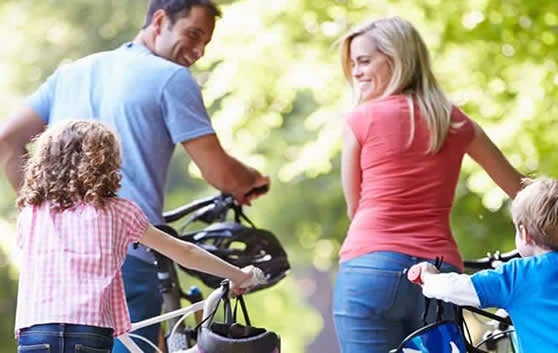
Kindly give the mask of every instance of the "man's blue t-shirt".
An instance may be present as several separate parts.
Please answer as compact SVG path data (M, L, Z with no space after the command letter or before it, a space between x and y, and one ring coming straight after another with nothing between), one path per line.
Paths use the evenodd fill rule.
M134 200L146 214L151 223L162 224L164 187L170 160L176 144L205 135L214 133L198 85L187 68L157 56L140 44L128 43L115 50L93 54L58 68L38 90L28 98L27 104L49 125L65 119L94 119L113 127L121 140L122 164L122 187L118 195ZM150 257L140 250L134 254L149 261Z
M496 307L505 309L510 315L517 333L521 351L530 353L543 352L558 352L558 252L553 251L537 256L515 259L502 265L497 270L481 271L471 276L472 281L481 303L481 307Z

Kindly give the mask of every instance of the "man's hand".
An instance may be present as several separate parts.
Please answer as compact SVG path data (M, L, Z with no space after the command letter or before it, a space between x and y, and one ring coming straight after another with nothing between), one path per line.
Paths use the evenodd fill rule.
M269 191L270 187L270 181L269 177L263 176L259 176L252 189L246 193L238 194L234 194L233 196L238 203L242 205L246 205L251 206L251 201L265 194Z

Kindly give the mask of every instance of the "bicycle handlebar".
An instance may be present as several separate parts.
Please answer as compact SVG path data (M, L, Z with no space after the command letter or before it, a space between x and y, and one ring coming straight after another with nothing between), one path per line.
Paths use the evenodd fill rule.
M245 196L248 197L256 195L263 194L269 191L269 184L265 184L257 187L255 187L246 193Z
M420 266L418 264L414 265L409 269L407 273L407 277L410 282L415 284L422 285L423 283L421 277L422 270Z
M200 199L179 207L173 210L162 213L165 223L172 223L196 211L200 212L193 217L197 220L200 220L210 224L223 215L230 209L237 206L235 199L231 194L223 193L216 196ZM269 185L266 184L252 189L244 195L247 197L265 193L269 190Z
M218 196L210 197L197 200L190 203L177 208L173 210L169 211L163 213L163 217L166 223L170 223L178 220L191 213L209 205L215 202L218 198L223 197L220 195Z
M512 251L501 253L497 251L493 254L488 252L487 256L481 258L468 260L464 260L464 267L468 269L473 270L493 269L497 267L502 263L506 262L514 258L517 258L521 256L517 250L512 250Z
M464 260L464 267L473 270L493 269L497 267L502 263L506 262L514 258L520 257L520 253L516 250L512 250L512 251L501 253L497 250L494 254L488 253L486 257L468 260ZM410 282L417 284L422 285L421 275L422 269L418 264L411 266L407 272L407 277Z

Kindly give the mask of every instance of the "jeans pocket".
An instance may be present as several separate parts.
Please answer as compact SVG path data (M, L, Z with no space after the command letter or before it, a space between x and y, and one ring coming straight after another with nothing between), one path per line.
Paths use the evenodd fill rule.
M50 345L45 343L45 344L22 345L17 345L17 352L20 353L24 353L22 352L29 353L50 353Z
M359 267L357 268L348 268L340 273L342 277L338 283L341 288L338 287L340 303L337 303L337 309L355 316L367 316L371 314L380 315L386 315L393 307L402 276L402 271Z
M111 353L111 350L109 349L105 349L95 348L87 346L80 344L76 344L75 347L75 353Z

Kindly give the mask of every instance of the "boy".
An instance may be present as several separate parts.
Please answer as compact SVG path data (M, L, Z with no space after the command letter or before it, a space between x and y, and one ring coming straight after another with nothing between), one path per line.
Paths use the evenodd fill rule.
M408 273L419 273L413 282L422 284L423 295L462 305L469 305L483 308L496 307L505 309L510 315L517 333L521 352L545 352L558 351L558 301L556 293L558 293L558 180L547 178L538 178L533 180L524 180L525 188L520 191L512 202L511 211L516 230L515 240L517 248L522 258L512 260L496 269L477 272L471 276L463 274L451 273L443 274L438 272L432 264L424 262Z

